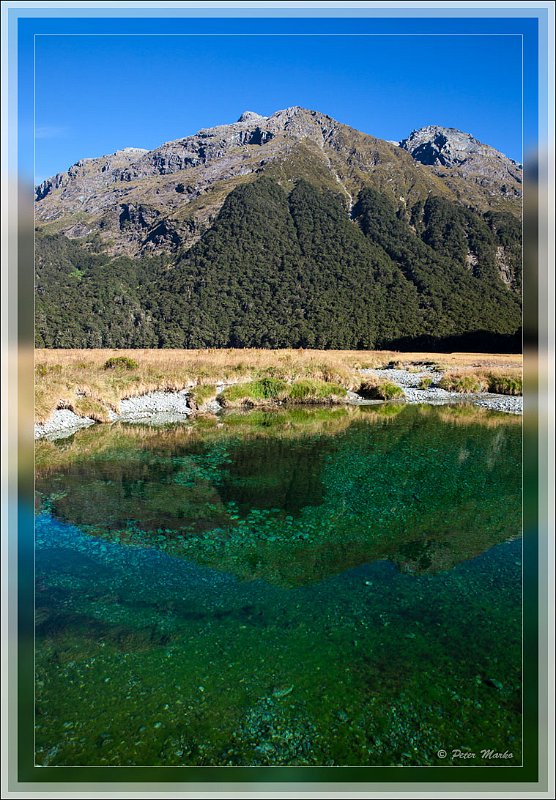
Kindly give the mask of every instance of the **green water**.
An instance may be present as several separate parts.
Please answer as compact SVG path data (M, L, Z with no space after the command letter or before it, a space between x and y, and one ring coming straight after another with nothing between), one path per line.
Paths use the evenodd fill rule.
M234 414L161 428L135 425L95 426L64 440L36 444L36 763L44 765L361 765L479 763L481 749L512 752L510 761L486 760L489 765L521 763L521 424L515 417L466 407L407 407L386 405L357 409L322 409ZM452 760L454 748L477 752L475 761Z

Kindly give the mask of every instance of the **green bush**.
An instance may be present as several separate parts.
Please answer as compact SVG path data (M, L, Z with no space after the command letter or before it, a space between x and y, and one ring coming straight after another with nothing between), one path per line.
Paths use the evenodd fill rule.
M522 395L523 391L523 383L521 375L504 375L490 374L488 377L488 391L494 393L508 395Z
M122 356L118 356L114 357L110 357L104 364L104 370L115 369L119 368L129 370L137 369L139 365L134 359L128 357Z
M208 384L199 384L190 391L190 396L197 406L201 406L216 397L216 386Z
M422 376L419 382L419 388L425 390L429 388L431 386L432 382L432 378L429 376Z
M345 397L347 389L337 384L314 380L307 379L294 382L289 388L288 393L288 400L293 401L310 401L317 402L320 400L329 400L335 397Z
M236 404L243 401L247 403L268 400L273 400L280 399L280 395L284 395L287 385L284 381L269 377L258 380L229 386L221 393L222 400L226 403Z
M254 387L256 395L264 399L277 399L285 387L285 382L280 379L272 377L264 377L257 381L253 382L252 386Z
M445 374L440 380L438 385L445 390L458 393L474 393L484 391L486 387L485 382L478 376L474 374Z
M372 381L366 381L361 384L358 392L361 396L370 399L388 400L391 399L404 396L404 392L402 388L391 382L387 381L374 382Z

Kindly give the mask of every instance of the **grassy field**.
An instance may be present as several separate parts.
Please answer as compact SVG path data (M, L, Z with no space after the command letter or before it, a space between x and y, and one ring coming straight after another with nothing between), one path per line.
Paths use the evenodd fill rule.
M424 364L434 365L455 378L462 373L483 376L494 376L511 386L515 384L514 378L521 380L522 356L467 353L402 353L391 351L275 350L257 349L223 350L53 350L37 349L35 353L35 419L44 423L56 408L68 407L77 413L101 421L107 421L109 408L118 412L120 399L158 390L165 391L196 387L199 399L210 397L214 386L219 383L251 384L250 387L227 389L230 404L243 401L247 392L264 395L260 400L271 399L265 392L276 390L276 398L293 402L315 402L341 398L342 392L337 390L359 389L363 380L357 370L361 368L381 368L389 365L415 369Z

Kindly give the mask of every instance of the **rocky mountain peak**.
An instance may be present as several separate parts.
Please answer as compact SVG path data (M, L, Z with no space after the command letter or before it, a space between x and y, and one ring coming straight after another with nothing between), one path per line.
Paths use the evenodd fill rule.
M457 129L433 125L429 125L413 131L409 137L400 142L400 147L410 153L415 160L425 165L444 180L462 179L476 184L493 196L500 196L510 199L521 199L522 167L516 162L489 145L484 144L474 137Z
M429 125L413 131L409 137L400 142L400 147L408 151L418 161L429 166L441 166L449 168L463 164L472 157L495 158L518 165L517 164L492 147L484 144L474 137L457 129L433 125Z
M267 118L255 112L251 111L244 111L241 115L238 120L239 123L248 122L260 122L265 120Z

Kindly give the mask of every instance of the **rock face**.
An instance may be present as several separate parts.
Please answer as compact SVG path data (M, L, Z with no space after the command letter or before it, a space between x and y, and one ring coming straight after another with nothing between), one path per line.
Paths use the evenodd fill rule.
M66 171L46 180L36 188L36 224L47 232L52 229L78 239L98 232L108 252L135 255L164 250L171 252L192 246L214 220L227 195L239 185L266 174L290 189L299 178L342 194L349 209L361 188L371 187L387 194L401 210L431 196L442 196L481 210L494 209L520 214L521 170L514 162L465 133L448 129L431 127L415 132L399 146L356 131L324 114L294 106L265 117L246 110L235 123L200 130L197 134L165 143L152 151L128 147L106 156L80 160Z
M244 111L237 121L240 122L263 121L267 118L255 112L249 111Z
M426 126L411 133L409 137L400 143L400 147L410 153L415 160L433 169L438 176L448 178L459 177L477 184L496 194L508 197L522 198L522 167L495 149L482 143L469 134L460 131L456 129L437 126Z

